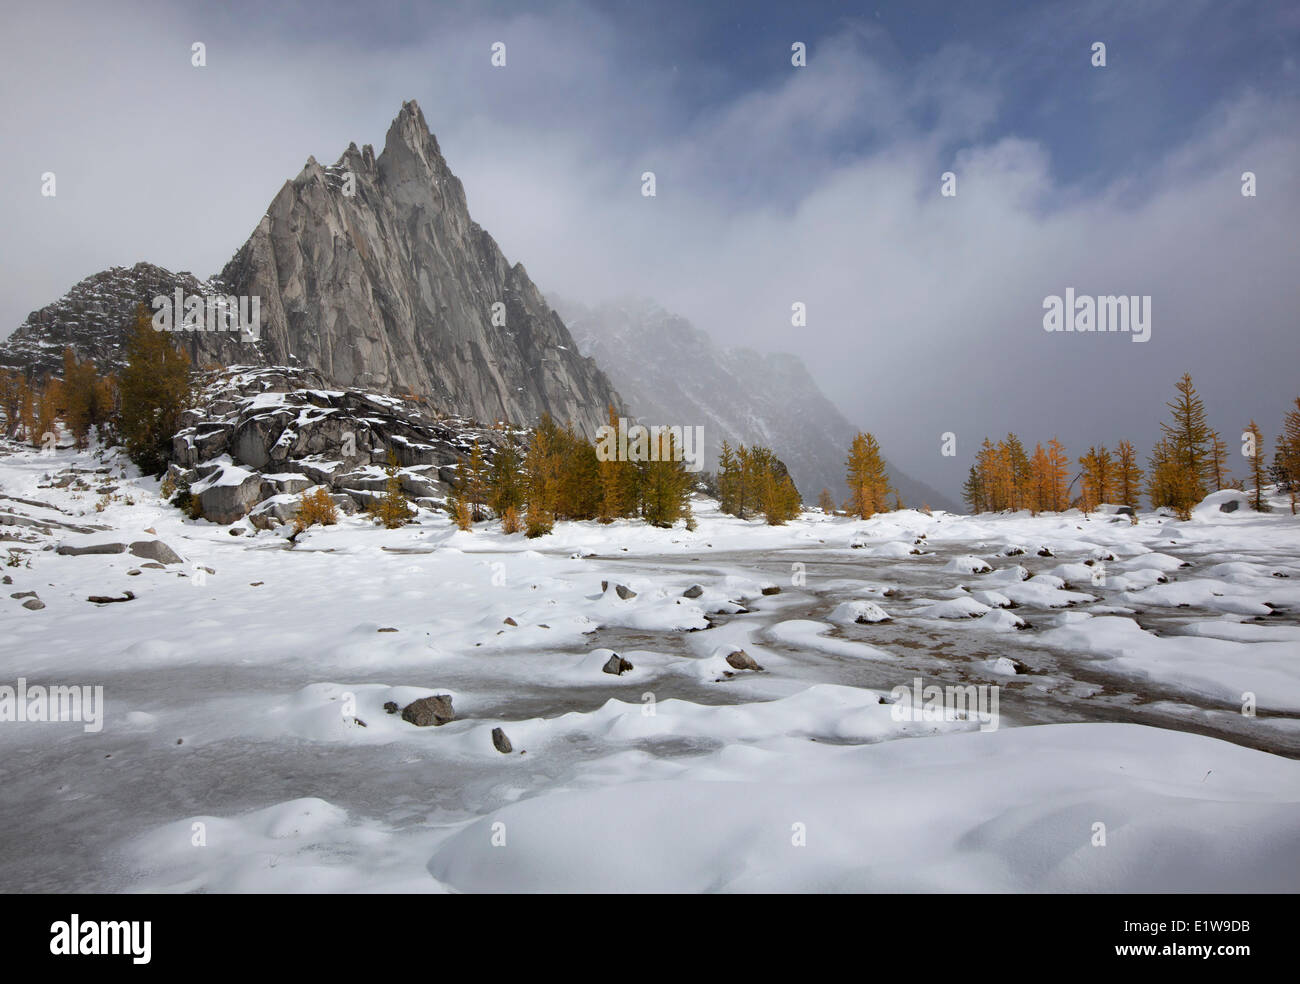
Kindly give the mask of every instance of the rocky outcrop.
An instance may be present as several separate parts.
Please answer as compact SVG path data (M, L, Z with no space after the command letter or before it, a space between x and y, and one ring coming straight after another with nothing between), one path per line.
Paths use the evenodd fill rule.
M302 492L319 485L327 488L343 513L354 513L382 495L388 479L385 469L390 451L398 462L397 476L404 493L420 506L439 507L455 478L459 461L469 455L476 441L488 462L508 442L520 440L522 433L475 426L463 418L436 415L421 403L361 391L328 389L317 371L277 367L239 367L210 374L201 405L183 415L184 428L173 437L171 481L178 486L188 486L203 519L230 524L247 515L254 526L265 529L294 519Z
M70 346L84 359L89 357L101 370L120 369L124 364L124 339L138 304L150 305L153 298L160 295L172 296L178 287L187 295L207 296L217 292L217 287L186 272L175 272L144 262L128 267L114 267L87 277L75 285L60 299L32 313L0 346L0 367L20 368L37 377L46 373L62 374L64 348Z
M197 497L203 517L213 522L227 524L239 521L259 500L263 481L260 475L226 460L221 462L191 487L191 495Z

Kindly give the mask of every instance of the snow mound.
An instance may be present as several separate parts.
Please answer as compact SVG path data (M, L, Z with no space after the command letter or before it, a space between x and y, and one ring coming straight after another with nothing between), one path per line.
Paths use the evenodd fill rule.
M828 615L828 620L835 624L840 625L878 623L890 620L891 616L882 608L874 602L865 600L856 600L841 603Z

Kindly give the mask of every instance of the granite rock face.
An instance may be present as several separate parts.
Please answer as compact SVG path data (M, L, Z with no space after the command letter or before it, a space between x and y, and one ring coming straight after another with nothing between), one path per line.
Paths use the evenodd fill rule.
M350 145L336 164L324 167L311 158L300 174L281 188L260 224L218 278L232 294L261 297L260 348L266 362L313 366L335 385L391 393L413 392L446 409L488 423L533 424L543 411L594 434L609 404L622 405L612 385L593 361L582 357L560 317L552 311L519 262L511 266L491 236L470 218L462 183L449 170L417 104L408 101L390 127L382 154Z

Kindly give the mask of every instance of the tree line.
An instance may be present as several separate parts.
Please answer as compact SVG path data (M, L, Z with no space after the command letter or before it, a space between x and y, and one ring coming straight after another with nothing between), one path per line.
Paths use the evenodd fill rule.
M653 460L601 460L595 443L545 413L521 444L511 436L490 454L475 441L462 457L445 507L462 530L498 517L506 532L524 531L531 538L549 533L557 520L596 520L603 523L634 516L665 529L680 521L695 529L689 497L699 484L715 495L724 514L780 525L796 517L803 507L800 494L785 466L770 448L721 442L717 475L696 478L688 471L670 430L659 432ZM1271 464L1266 466L1265 438L1253 419L1243 433L1242 449L1248 463L1245 479L1231 477L1228 446L1220 433L1209 427L1206 411L1189 374L1183 374L1167 407L1171 413L1143 468L1131 441L1092 446L1073 463L1057 437L1030 452L1014 432L995 444L985 437L962 489L963 498L973 512L1028 509L1033 514L1077 507L1088 513L1103 501L1137 508L1142 496L1184 518L1212 490L1253 488L1252 506L1263 511L1263 487L1271 482L1289 496L1293 514L1300 489L1300 397L1284 417ZM6 437L42 447L60 420L83 449L93 428L104 444L119 444L146 475L165 472L184 411L196 405L196 389L188 355L154 328L147 308L141 304L127 333L122 372L104 373L66 347L62 376L31 380L16 371L0 371L0 405L5 415ZM903 506L874 435L860 432L852 440L845 463L849 497L836 509L830 490L823 489L818 501L822 511L865 518ZM412 513L402 489L396 460L390 452L386 490L369 512L387 527L404 524ZM608 408L610 426L617 429L618 419L614 407ZM310 508L328 511L320 498Z
M995 445L986 437L963 485L963 499L973 512L1029 509L1032 514L1076 507L1087 513L1101 503L1123 504L1136 511L1144 494L1154 508L1168 507L1182 520L1190 517L1191 509L1212 491L1253 488L1252 507L1264 512L1263 488L1272 482L1289 495L1292 514L1296 512L1300 480L1300 397L1284 418L1271 466L1267 465L1263 434L1253 418L1242 434L1242 451L1247 460L1247 478L1230 478L1229 449L1221 434L1209 427L1206 410L1189 373L1176 383L1176 397L1166 404L1171 416L1161 424L1161 435L1142 468L1132 442L1120 439L1112 450L1103 445L1093 445L1077 459L1078 471L1055 436L1045 449L1039 442L1031 456L1014 432Z
M601 460L596 445L577 432L571 423L561 426L545 412L521 449L510 436L489 459L476 441L458 463L457 475L446 507L463 531L493 516L500 518L505 532L524 531L529 538L549 534L557 520L595 520L608 524L617 519L639 517L655 527L667 528L682 520L688 529L696 528L689 500L695 484L671 432L659 432L653 461ZM610 426L617 428L617 411L608 407Z

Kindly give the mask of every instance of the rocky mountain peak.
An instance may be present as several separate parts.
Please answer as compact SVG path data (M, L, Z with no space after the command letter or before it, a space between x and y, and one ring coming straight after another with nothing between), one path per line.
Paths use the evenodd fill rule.
M109 271L117 286L103 316L89 330L85 304L63 300L37 313L0 350L0 364L54 366L65 343L99 360L118 362L124 329L134 305L183 286L187 293L222 293L260 299L260 329L256 343L217 332L191 332L180 337L197 364L296 365L317 370L332 384L381 392L416 394L450 411L486 422L534 423L543 412L593 434L609 404L623 406L617 392L595 363L585 358L519 262L510 265L495 242L470 216L463 185L449 168L417 102L406 101L388 129L382 153L351 143L332 166L309 157L300 173L280 188L251 235L217 277L205 282L154 268L122 278Z

